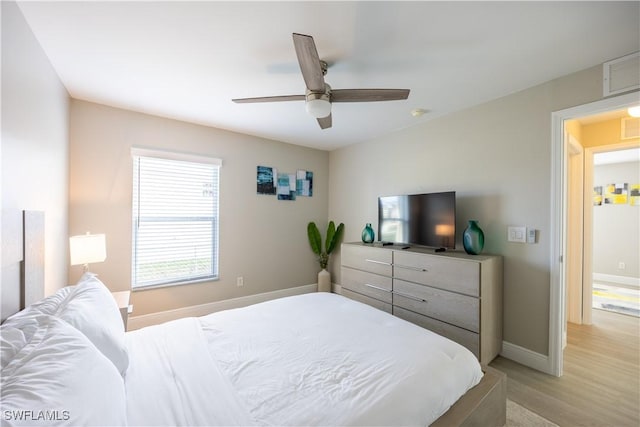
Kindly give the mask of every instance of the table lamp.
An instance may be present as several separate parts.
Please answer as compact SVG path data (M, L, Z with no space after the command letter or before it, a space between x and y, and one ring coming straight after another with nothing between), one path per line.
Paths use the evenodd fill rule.
M105 234L90 234L88 232L84 235L78 235L69 237L70 249L70 265L84 265L84 272L89 272L89 263L103 262L106 258L106 241Z

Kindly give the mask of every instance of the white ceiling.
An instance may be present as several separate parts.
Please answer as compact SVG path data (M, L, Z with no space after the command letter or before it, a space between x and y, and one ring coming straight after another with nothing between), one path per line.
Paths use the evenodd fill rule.
M597 153L593 155L594 165L600 165L621 163L632 162L640 162L640 149L636 148L630 149L619 150Z
M366 140L499 97L640 50L640 2L622 2L306 2L73 2L18 2L22 12L70 95L75 98L327 150ZM315 120L306 114L303 102L233 104L231 98L303 94L305 87L298 66L291 35L294 31L314 36L320 57L331 64L325 79L334 88L411 88L408 101L333 104L333 127L322 131ZM418 119L409 114L414 107L430 111Z

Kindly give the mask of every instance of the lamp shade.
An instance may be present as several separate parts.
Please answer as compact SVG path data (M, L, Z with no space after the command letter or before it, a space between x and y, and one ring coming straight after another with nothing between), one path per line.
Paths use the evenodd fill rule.
M313 117L318 118L323 118L328 116L331 112L331 104L328 100L320 98L321 99L312 99L307 101L306 105L306 109L309 114Z
M307 89L306 96L306 101L305 105L307 113L316 118L323 118L329 116L331 113L330 90L331 88L327 85L325 85L326 89L324 93L318 92L313 92Z
M103 262L106 258L106 239L104 234L87 234L85 235L79 235L70 237L69 241L70 245L70 264L75 265L86 264L98 262Z
M438 236L449 236L453 234L454 232L454 228L452 225L446 224L437 224L435 227L435 234Z

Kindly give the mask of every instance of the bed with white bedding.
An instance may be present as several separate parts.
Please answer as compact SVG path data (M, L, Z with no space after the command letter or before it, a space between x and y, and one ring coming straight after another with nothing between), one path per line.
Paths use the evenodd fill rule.
M86 274L76 286L68 287L8 318L1 327L2 372L1 376L2 425L133 425L148 426L175 425L396 425L458 425L475 422L504 424L504 377L488 381L475 357L464 347L396 317L335 294L316 293L278 299L238 309L223 311L199 318L185 318L125 334L117 307L108 289L94 276ZM476 397L466 402L464 395Z

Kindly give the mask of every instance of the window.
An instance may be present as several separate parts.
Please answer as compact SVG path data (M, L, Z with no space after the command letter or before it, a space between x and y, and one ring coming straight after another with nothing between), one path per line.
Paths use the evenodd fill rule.
M218 279L218 232L219 170L222 162L218 159L192 155L133 148L132 259L132 288L186 283L187 282Z

